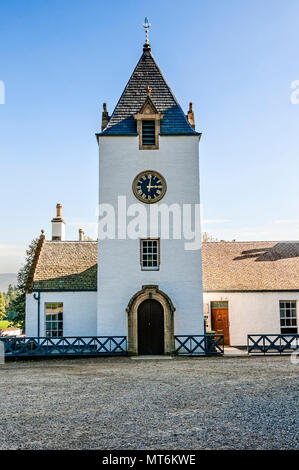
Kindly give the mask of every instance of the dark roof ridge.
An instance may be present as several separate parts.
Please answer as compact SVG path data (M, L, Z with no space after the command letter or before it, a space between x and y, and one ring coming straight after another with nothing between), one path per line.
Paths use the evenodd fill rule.
M210 244L225 244L232 243L230 244L249 243L299 243L299 240L262 240L242 241L228 241L222 240L224 241L204 241L201 243Z
M30 293L32 290L33 285L33 281L36 269L40 255L42 248L45 242L45 235L43 229L42 231L39 240L37 244L33 260L31 265L26 283L25 290L26 293Z
M46 242L61 244L64 243L78 243L82 244L91 243L96 243L99 241L95 240L46 240Z

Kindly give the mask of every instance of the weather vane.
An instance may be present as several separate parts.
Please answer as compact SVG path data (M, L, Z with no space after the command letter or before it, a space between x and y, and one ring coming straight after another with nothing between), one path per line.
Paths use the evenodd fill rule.
M151 25L151 23L149 23L149 21L147 17L146 16L144 22L143 26L145 29L146 39L145 43L148 44L149 44L148 39L148 31Z

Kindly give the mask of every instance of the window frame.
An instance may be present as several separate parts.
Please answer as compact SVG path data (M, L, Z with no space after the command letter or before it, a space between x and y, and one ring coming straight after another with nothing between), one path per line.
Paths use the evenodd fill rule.
M144 271L159 271L160 269L160 238L144 238L140 239L140 262L141 270ZM143 265L143 259L144 253L143 249L144 245L143 246L144 242L157 242L157 265L152 267L146 266ZM153 254L155 253L150 253Z
M298 333L298 329L297 306L297 301L295 300L279 300L279 310L280 330L280 334L296 334ZM292 323L290 326L286 324L288 320ZM281 330L292 330L292 332L284 332ZM287 311L289 311L289 316L287 315ZM294 319L295 321L295 325L293 325L293 324ZM286 305L289 304L289 306ZM294 306L291 305L294 304ZM283 306L281 305L284 304Z
M156 113L152 110L150 114L141 112L133 116L136 121L137 123L137 133L139 137L139 150L158 150L159 148L160 125L160 122L164 115L162 114ZM146 121L145 120L155 121L155 145L143 145L142 126L142 121Z
M64 336L64 323L63 302L45 302L45 337L54 338L60 338ZM53 309L55 305L57 310L60 309L62 310L54 314L47 313L47 309L51 307ZM61 314L62 315L61 319L57 318L53 319L54 315L57 316ZM53 328L53 324L57 323L57 328ZM47 320L47 314L50 317L51 314L52 318ZM53 332L59 333L53 336ZM52 328L48 328L48 325L52 326L50 327Z

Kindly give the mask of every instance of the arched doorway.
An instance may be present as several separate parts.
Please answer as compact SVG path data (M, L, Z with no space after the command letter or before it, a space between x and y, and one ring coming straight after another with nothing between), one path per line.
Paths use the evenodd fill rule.
M157 355L164 354L164 312L161 303L153 299L146 299L138 306L138 316L137 320L138 334L138 351L140 355Z
M175 308L171 300L165 292L161 291L157 285L143 285L141 290L135 293L131 298L126 309L128 316L128 355L149 354L172 354L174 351L174 316ZM141 352L146 350L146 342L142 341L139 345L139 328L142 336L148 335L156 341L156 339L151 328L156 332L159 331L158 335L159 339L159 350L157 346L150 350L158 352ZM146 321L147 315L154 316L154 324L149 320L150 325L146 325ZM148 303L138 309L147 300L155 301L158 303ZM165 343L161 347L161 335ZM144 312L149 308L149 313ZM141 351L138 349L141 345ZM149 329L147 332L147 326ZM163 335L161 333L162 329Z

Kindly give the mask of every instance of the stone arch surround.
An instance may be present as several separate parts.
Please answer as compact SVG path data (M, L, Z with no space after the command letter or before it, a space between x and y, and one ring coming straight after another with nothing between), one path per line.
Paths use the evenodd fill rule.
M173 354L174 350L174 316L175 308L170 298L164 292L160 290L158 285L144 285L141 290L134 294L131 298L126 309L128 316L128 355L138 355L138 327L137 323L138 319L138 314L137 314L139 305L146 299L153 299L158 301L162 305L164 313L164 354L166 355Z

